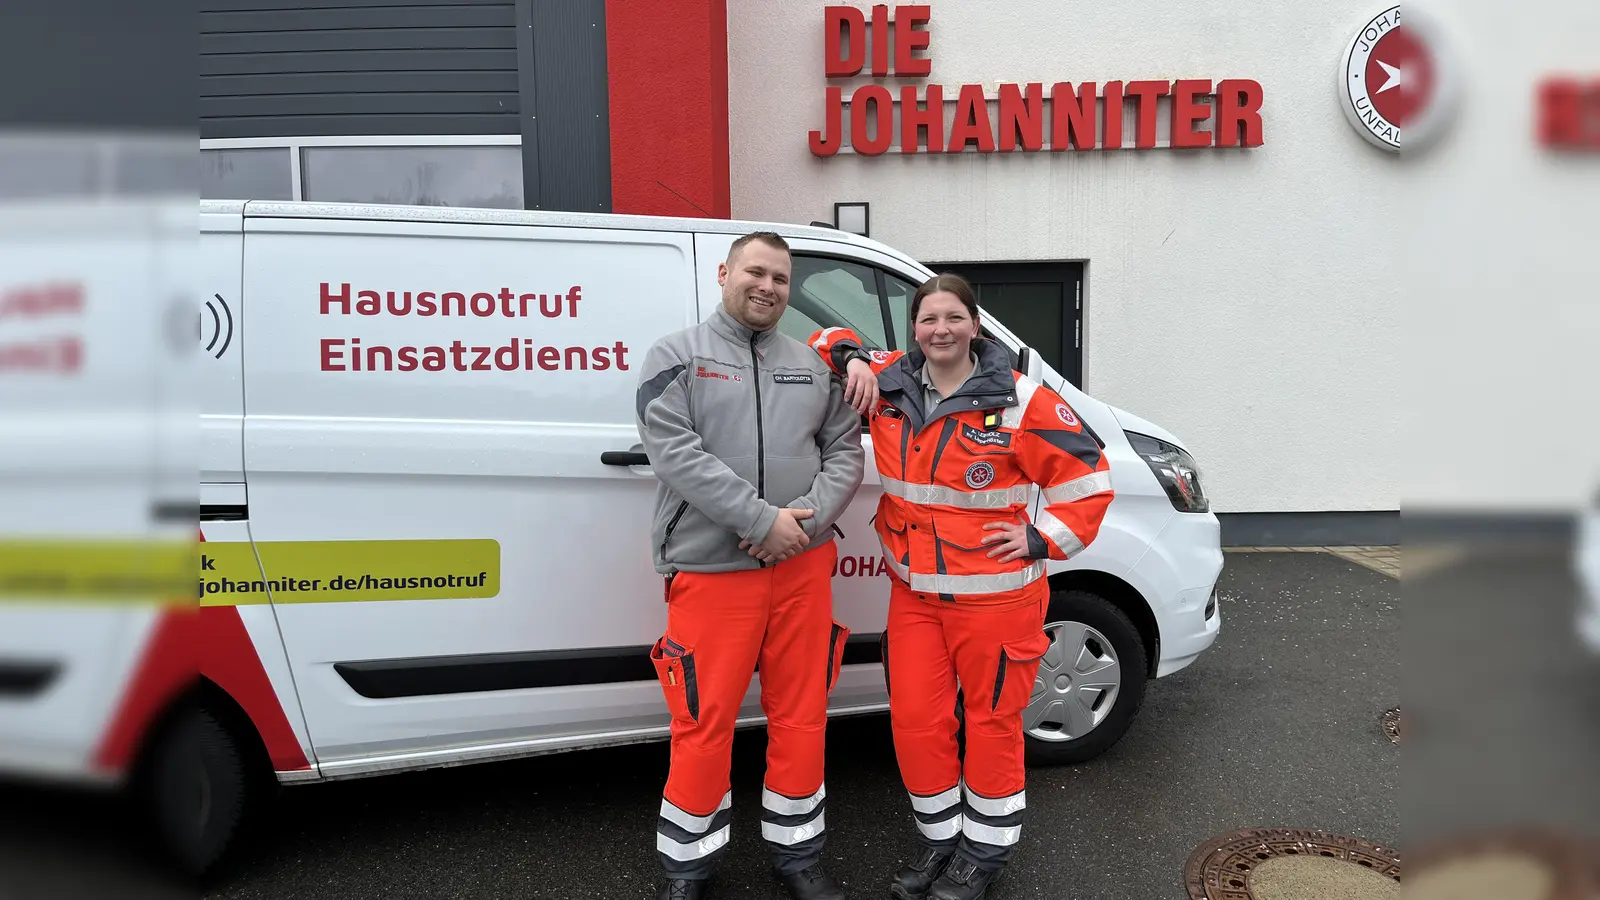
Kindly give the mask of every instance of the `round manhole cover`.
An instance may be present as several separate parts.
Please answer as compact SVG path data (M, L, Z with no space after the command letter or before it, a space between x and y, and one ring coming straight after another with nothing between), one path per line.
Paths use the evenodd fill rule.
M1589 900L1600 895L1600 847L1550 832L1533 831L1475 837L1433 845L1408 858L1412 874L1407 883L1408 900Z
M1218 837L1197 848L1190 856L1185 873L1185 884L1192 900L1398 900L1400 893L1400 860L1394 851L1351 837L1297 829L1246 829Z
M1386 711L1383 717L1383 730L1393 744L1399 744L1401 737L1401 715L1399 707Z

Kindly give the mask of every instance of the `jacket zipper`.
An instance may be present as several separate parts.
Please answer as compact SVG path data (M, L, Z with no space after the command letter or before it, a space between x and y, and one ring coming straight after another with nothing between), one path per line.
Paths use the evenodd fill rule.
M686 511L689 505L688 501L682 501L678 509L669 523L666 529L661 546L661 555L664 561L667 546L678 522Z
M755 391L756 419L757 431L758 498L764 500L764 432L760 386L760 370L756 344L758 335L752 335L750 345L752 360L753 380ZM766 562L759 562L759 568L766 568Z
M908 470L908 455L907 451L911 444L913 437L909 422L909 420L904 420L901 426L901 466L900 475L903 480Z
M758 481L758 498L764 499L764 436L761 398L759 361L756 344L757 336L752 336L750 343L756 406Z

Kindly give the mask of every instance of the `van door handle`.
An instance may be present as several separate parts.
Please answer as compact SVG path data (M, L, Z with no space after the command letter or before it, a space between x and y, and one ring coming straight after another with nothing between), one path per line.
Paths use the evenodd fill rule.
M648 466L650 463L647 453L632 451L606 451L601 454L601 462L606 465L613 466Z

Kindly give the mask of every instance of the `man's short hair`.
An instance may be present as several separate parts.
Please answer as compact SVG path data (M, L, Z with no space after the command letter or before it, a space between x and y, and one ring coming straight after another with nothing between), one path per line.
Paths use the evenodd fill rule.
M784 238L774 232L768 231L759 231L741 236L732 243L726 261L731 263L743 247L754 241L760 241L775 249L781 250L786 253L790 253L790 248Z

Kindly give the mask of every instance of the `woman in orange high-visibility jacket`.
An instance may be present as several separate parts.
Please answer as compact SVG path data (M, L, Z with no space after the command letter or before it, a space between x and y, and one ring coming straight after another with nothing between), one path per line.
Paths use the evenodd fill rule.
M832 327L814 334L809 342L837 374L847 375L846 400L869 421L883 493L874 522L892 575L884 661L897 759L920 833L919 850L897 875L890 892L897 897L971 900L982 897L1019 842L1025 801L1023 710L1028 705L1039 661L1050 646L1043 628L1049 597L1044 560L1071 558L1094 540L1113 495L1110 472L1100 444L1059 394L1013 370L1005 348L980 336L977 305L969 283L949 273L926 281L915 294L909 315L916 348L908 352L865 351L855 333ZM957 679L963 689L966 732L965 769L957 752ZM1027 515L1035 486L1043 490L1043 509L1033 522Z

